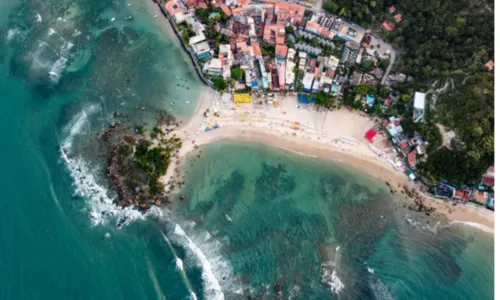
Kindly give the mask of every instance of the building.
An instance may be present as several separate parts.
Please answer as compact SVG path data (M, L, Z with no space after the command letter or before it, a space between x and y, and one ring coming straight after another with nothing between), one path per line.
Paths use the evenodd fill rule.
M206 42L202 42L200 43L199 43L192 45L193 50L198 60L202 60L210 57L211 56L210 47L208 43Z
M489 69L487 70L492 71L494 68L494 64L493 60L490 60L484 65Z
M264 28L263 39L266 42L275 45L280 44L284 44L285 42L285 26L282 24L266 24Z
M349 41L345 43L344 48L342 53L341 62L344 63L349 63L354 64L356 60L359 50L360 46L357 42L351 41Z
M494 186L494 166L490 166L485 174L483 175L482 180L482 184L486 186Z
M394 29L394 24L390 21L386 20L381 24L381 28L387 31L393 31Z
M212 58L210 61L210 63L204 65L203 70L205 72L209 75L212 76L221 76L222 74L222 63L220 59L216 58Z
M408 165L409 165L411 169L416 169L417 161L416 156L417 154L415 150L414 150L407 154Z
M314 74L312 73L306 73L302 81L304 91L309 92L311 91L314 79Z
M276 45L275 50L276 57L278 61L283 61L286 59L287 55L288 47L285 45L279 44L281 45Z
M425 111L425 105L426 99L425 101L426 93L416 92L414 96L413 120L413 122L418 122L422 120L423 120Z
M325 65L328 69L331 69L335 71L339 64L339 59L333 55L329 57L328 60Z

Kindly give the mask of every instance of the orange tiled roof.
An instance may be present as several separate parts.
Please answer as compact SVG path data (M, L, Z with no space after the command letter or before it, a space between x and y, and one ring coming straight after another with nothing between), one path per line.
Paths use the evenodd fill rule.
M416 166L416 151L414 150L410 152L407 157L408 158L408 162L410 166Z
M170 0L172 1L168 1L164 6L170 15L173 15L177 13L185 11L184 10L184 6L182 3L182 2L175 0Z
M485 66L487 67L489 71L492 71L494 68L494 62L491 60L487 62Z
M285 45L279 44L281 45L276 45L275 49L275 53L277 57L278 56L286 57L288 49L289 48Z
M254 51L255 56L262 56L262 53L259 43L255 41L253 41L252 40L251 45L253 49L253 53Z
M263 39L266 41L276 45L277 44L284 44L285 40L285 35L283 34L279 34L280 30L284 32L285 29L283 24L266 24L264 28L264 32Z
M217 4L228 17L232 15L232 13L228 6L221 0L217 0Z
M395 30L394 29L394 24L391 22L387 20L386 21L385 20L381 26L384 30L389 31Z

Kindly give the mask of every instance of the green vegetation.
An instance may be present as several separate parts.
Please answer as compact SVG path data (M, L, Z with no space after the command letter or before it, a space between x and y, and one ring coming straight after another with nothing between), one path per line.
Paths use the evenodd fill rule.
M332 98L326 93L322 91L321 91L316 94L316 98L315 103L316 105L332 109L333 108L335 107L335 100Z
M295 34L295 31L293 26L289 25L290 26L286 26L285 29L286 33L289 34Z
M261 45L261 49L263 54L263 56L268 56L272 59L276 58L275 57L275 46L266 42L264 42L259 45Z
M377 66L383 70L385 71L388 67L390 63L390 60L388 59L379 59L377 63Z
M364 60L359 64L359 68L364 72L369 72L373 70L374 68L374 63L372 61L368 60Z
M400 101L394 110L403 111L401 104L409 101L415 91L427 91L436 79L453 78L455 87L440 95L436 103L436 109L426 112L426 121L430 123L437 122L455 131L457 136L451 150L445 147L429 147L427 161L421 164L418 171L432 181L445 179L456 184L474 184L479 182L481 174L494 162L493 157L493 111L494 107L493 94L493 74L487 71L483 64L494 57L494 35L493 0L480 1L476 0L439 1L429 0L418 1L408 0L401 0L395 3L397 11L403 15L403 20L399 23L395 23L395 30L391 32L380 32L381 36L389 40L398 51L401 59L394 65L394 71L405 73L413 77L414 82L392 86L400 95ZM392 20L393 16L388 11L392 3L376 0L372 1L358 0L338 0L324 3L325 10L363 25L377 28L385 20ZM427 127L418 130L435 131L433 125L414 125ZM379 62L382 69L386 62Z
M124 177L130 189L140 188L147 196L157 196L163 191L163 185L159 182L159 178L166 173L173 153L183 145L179 137L172 137L164 141L164 145L159 145L151 148L153 142L143 139L139 140L136 144L134 139L126 139L122 140L117 149L120 176ZM161 130L157 129L155 132L160 135Z
M215 77L211 79L213 80L214 86L217 90L221 91L226 89L227 85L226 81L221 77Z
M194 31L193 30L192 25L184 21L184 22L179 23L177 26L178 29L181 33L181 35L183 42L188 43L190 38L196 35Z
M244 70L239 67L236 67L231 70L231 76L233 79L240 80L242 77L244 73Z

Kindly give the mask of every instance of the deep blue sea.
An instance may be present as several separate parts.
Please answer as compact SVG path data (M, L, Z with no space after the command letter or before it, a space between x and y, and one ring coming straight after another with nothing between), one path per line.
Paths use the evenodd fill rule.
M278 284L285 299L493 299L493 236L476 229L448 224L447 220L413 214L391 195L384 184L344 166L303 157L255 144L223 142L203 147L183 163L187 183L179 193L185 200L175 202L171 209L152 209L143 215L132 208L118 208L113 202L115 195L104 179L105 147L99 138L100 131L108 126L115 112L121 112L120 122L127 124L151 124L159 108L169 111L180 120L186 120L194 111L202 86L180 45L147 0L45 0L2 0L0 4L0 125L5 140L0 149L0 184L3 193L0 202L0 299L245 299L249 296L274 300ZM116 227L118 220L126 220L121 230Z

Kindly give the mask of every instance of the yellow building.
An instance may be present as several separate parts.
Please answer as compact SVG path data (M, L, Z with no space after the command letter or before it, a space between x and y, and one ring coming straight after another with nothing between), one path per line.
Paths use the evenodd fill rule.
M235 103L252 103L252 98L250 94L234 94L233 97Z

